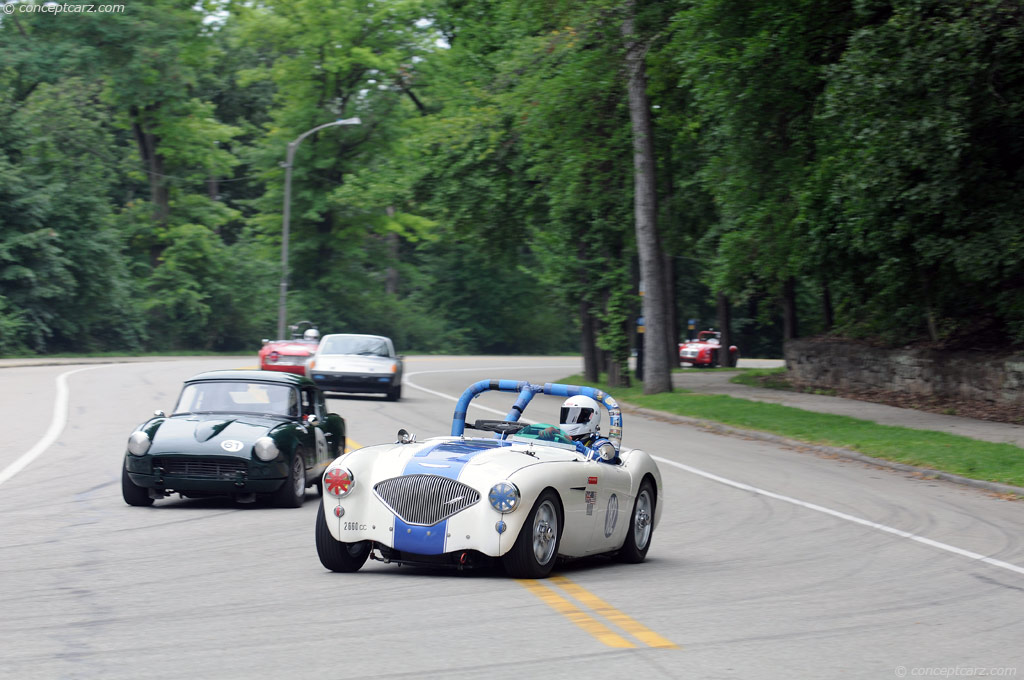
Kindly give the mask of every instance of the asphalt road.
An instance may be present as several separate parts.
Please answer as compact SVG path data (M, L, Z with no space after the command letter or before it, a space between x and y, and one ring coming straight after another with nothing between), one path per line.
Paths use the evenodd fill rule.
M236 505L227 500L165 500L150 508L130 508L120 499L120 468L126 436L156 408L171 409L183 378L201 370L255 365L245 358L161 361L105 365L0 368L6 441L0 456L0 678L359 678L466 678L496 675L536 678L881 678L1024 674L1024 506L976 490L626 414L623 443L658 455L665 485L665 513L645 564L627 566L599 558L560 566L547 582L522 583L495 572L438 572L370 562L356 575L332 574L318 564L313 531L318 499L311 490L302 509ZM469 382L489 377L550 381L578 371L578 358L410 357L402 402L371 398L331 399L331 408L347 419L350 440L362 445L391 441L402 426L423 437L448 433L454 400ZM557 418L558 399L537 397L525 414L549 423ZM473 404L507 411L510 395L486 394ZM52 424L65 383L68 420L62 429Z

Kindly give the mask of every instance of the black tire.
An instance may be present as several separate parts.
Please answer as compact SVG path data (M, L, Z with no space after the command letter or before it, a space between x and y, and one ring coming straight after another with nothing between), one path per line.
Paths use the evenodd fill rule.
M631 514L624 544L618 555L620 561L628 563L639 563L645 560L653 535L653 523L656 500L653 485L648 477L641 483Z
M557 557L562 529L564 524L558 495L552 489L546 489L537 499L511 550L503 557L503 565L508 575L514 578L536 579L548 577L553 568Z
M333 572L350 573L358 571L366 561L369 555L371 546L369 541L362 541L354 543L345 543L338 541L332 536L326 523L324 504L320 503L316 521L316 549L322 565Z
M283 484L272 496L273 503L278 507L289 508L296 508L301 507L304 501L306 488L304 460L301 449L297 447L289 464L289 473Z
M141 507L152 506L155 500L149 496L148 489L138 486L132 482L127 472L126 467L122 466L122 494L126 503L131 506Z
M387 399L390 401L396 401L400 400L402 391L402 386L400 381L398 384L393 386L387 393Z

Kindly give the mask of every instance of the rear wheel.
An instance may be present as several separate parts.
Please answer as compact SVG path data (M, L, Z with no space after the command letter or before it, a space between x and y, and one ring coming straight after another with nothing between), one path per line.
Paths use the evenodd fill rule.
M332 536L327 525L323 503L321 503L317 515L315 537L318 556L323 566L328 569L335 572L351 573L359 570L368 558L371 546L369 541L362 541L354 543L346 543L338 541Z
M621 561L629 563L639 563L644 560L651 543L655 505L655 499L653 487L650 479L645 479L642 483L635 500L625 541L619 555Z
M154 500L149 496L148 489L138 486L132 482L125 467L122 467L122 494L126 503L131 506L151 506Z
M289 468L289 474L279 490L275 492L273 498L274 504L279 507L296 508L301 507L304 501L306 488L304 461L302 450L297 448L293 455Z
M545 578L551 573L556 560L563 522L557 494L549 488L543 492L534 505L512 548L503 559L503 565L507 573L514 578Z

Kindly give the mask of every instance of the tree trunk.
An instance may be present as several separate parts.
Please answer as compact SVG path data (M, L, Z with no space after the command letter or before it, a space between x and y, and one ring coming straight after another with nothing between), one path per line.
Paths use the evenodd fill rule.
M798 338L795 286L795 280L792 276L784 281L782 298L783 308L784 341Z
M614 358L613 353L608 353L609 358L607 368L607 381L609 386L614 388L620 386L620 382L622 377L619 364Z
M169 214L169 193L164 172L164 160L158 149L160 139L155 135L145 131L138 108L131 107L132 128L141 158L146 168L151 194L151 201L154 207L154 220L160 224L166 224Z
M399 283L399 274L396 266L399 260L399 252L400 244L399 235L394 232L389 232L385 237L388 249L389 261L385 274L385 292L389 295L397 295ZM395 210L392 206L388 206L385 211L389 218L393 218Z
M719 362L721 366L727 367L731 367L735 365L734 357L728 349L733 343L731 335L731 311L728 299L724 293L718 292L716 296L717 302L717 325L721 334L720 339Z
M831 331L834 325L834 310L831 297L830 288L827 280L822 282L822 308L824 327L825 332Z
M599 378L600 366L597 348L595 339L596 335L594 320L590 310L590 304L582 299L579 303L579 312L581 324L581 352L583 360L585 380L589 382L598 382Z
M644 371L644 394L651 394L672 391L671 376L668 360L667 333L668 318L659 234L657 229L654 149L649 104L646 92L645 47L637 39L635 33L635 0L627 0L626 15L621 31L626 43L626 66L628 77L628 95L634 152L635 224L641 282L644 286L643 311L646 328L644 335L645 362Z
M667 253L663 253L663 266L665 286L665 300L667 307L668 322L667 327L668 363L671 368L676 368L680 366L678 347L678 316L675 301L675 276L674 257Z

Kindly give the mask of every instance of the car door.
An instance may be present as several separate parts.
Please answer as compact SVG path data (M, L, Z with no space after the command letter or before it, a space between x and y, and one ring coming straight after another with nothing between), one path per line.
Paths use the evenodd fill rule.
M623 535L622 526L627 520L632 509L631 478L629 473L622 465L588 460L588 472L590 481L596 477L596 484L592 485L594 502L592 527L587 553L605 552L620 547Z

